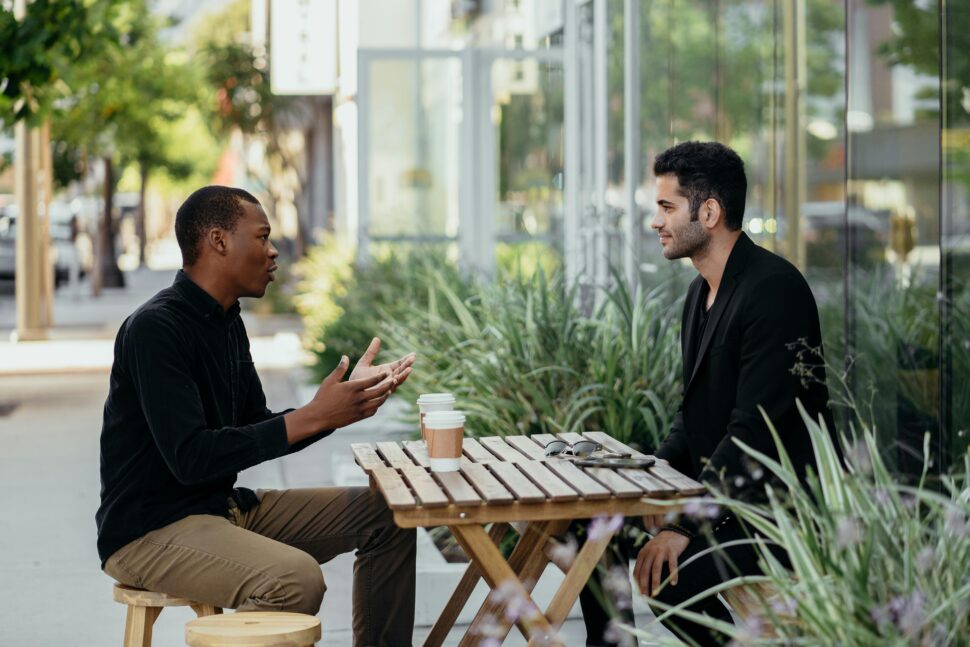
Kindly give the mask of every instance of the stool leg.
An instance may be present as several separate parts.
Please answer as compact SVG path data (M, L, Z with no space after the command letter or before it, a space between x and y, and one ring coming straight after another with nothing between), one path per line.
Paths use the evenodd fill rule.
M145 607L128 605L125 630L124 647L151 647L152 639L152 631L154 623L161 611L161 607Z
M190 606L194 610L198 617L204 617L223 613L222 607L217 607L211 604L197 603Z

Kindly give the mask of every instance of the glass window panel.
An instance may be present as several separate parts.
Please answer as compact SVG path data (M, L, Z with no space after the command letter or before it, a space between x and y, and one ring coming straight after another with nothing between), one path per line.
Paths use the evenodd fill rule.
M532 238L546 239L561 249L563 198L562 194L563 88L562 64L532 60L515 60L499 59L491 66L493 95L492 119L497 131L496 237L509 242Z
M370 112L368 142L369 235L375 239L390 237L441 236L455 237L458 228L461 106L461 61L449 58L417 61L399 60L382 60L372 63L370 69Z
M943 76L943 153L943 223L942 248L944 252L945 290L943 321L944 421L944 450L949 449L945 458L951 463L966 453L970 438L970 389L965 387L970 381L970 58L966 55L970 48L970 4L950 2L944 3Z
M929 432L938 447L940 435L939 307L936 301L940 283L939 118L939 65L938 11L936 3L878 3L850 0L849 7L848 105L846 119L849 132L848 216L851 304L851 350L857 358L854 375L855 394L859 402L872 404L871 414L885 450L902 473L919 473L924 433Z

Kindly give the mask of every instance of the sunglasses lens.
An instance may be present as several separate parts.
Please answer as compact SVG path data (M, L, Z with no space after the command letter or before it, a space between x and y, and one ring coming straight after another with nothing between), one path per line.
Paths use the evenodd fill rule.
M576 456L583 457L587 457L595 452L600 447L598 443L591 441L581 441L573 444L573 452Z
M557 441L552 441L545 446L545 456L553 456L561 454L566 449L567 445L564 441L556 440Z

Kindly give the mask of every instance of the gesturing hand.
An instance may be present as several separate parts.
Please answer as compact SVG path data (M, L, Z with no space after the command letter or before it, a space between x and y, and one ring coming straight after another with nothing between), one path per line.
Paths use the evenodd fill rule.
M313 407L322 429L333 429L343 427L373 415L386 400L395 386L395 379L389 372L373 370L368 376L355 379L353 375L347 382L340 382L349 367L349 359L344 355L336 368L322 382L309 406Z
M689 544L689 538L678 533L669 530L660 532L643 546L638 555L634 571L634 578L638 585L641 593L654 597L660 589L663 562L668 562L670 573L670 585L675 586L678 581L678 559Z
M416 357L415 353L409 353L396 361L374 366L373 362L380 350L381 339L375 336L351 373L350 380L368 378L381 373L386 373L394 378L395 383L391 390L392 394L410 375Z

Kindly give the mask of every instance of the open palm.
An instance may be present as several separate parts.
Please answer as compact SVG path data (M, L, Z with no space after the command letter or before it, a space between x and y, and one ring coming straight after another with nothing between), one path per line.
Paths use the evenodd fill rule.
M396 381L392 391L397 389L407 378L410 374L416 357L415 353L410 353L395 361L377 365L372 364L380 350L381 344L381 339L375 336L356 365L350 377L351 380L371 377L375 375L382 374L392 377Z

